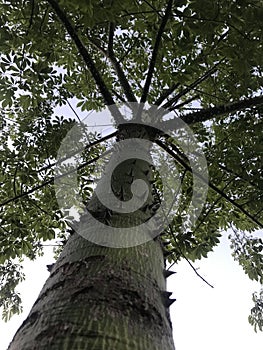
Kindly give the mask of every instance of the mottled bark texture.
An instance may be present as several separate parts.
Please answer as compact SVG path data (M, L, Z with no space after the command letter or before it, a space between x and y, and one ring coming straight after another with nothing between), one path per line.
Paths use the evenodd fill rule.
M158 238L137 246L128 248L111 248L97 245L74 233L70 238L44 286L30 313L17 332L8 350L149 350L173 350L172 328L169 317L170 293L166 292L166 283L165 279L169 274L165 273L163 251ZM125 167L119 167L118 183L112 184L117 188L122 200L126 200L127 186L127 170L131 177L136 173L136 177L145 180L152 188L151 173L151 167L139 160L126 161ZM96 203L98 203L97 214L109 223L112 219L115 225L125 225L126 220L132 221L132 217L126 214L118 219L118 215L113 213L109 217L101 215L102 208L94 197L90 204L96 216ZM134 221L139 222L150 212L144 208L142 212L136 213ZM146 205L152 208L156 199L150 190Z

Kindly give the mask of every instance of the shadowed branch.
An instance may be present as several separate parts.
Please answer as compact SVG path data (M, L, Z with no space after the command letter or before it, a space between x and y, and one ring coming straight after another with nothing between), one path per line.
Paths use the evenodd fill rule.
M151 83L157 58L158 53L161 40L165 27L169 18L170 17L173 3L173 0L169 0L167 6L166 10L161 22L156 38L149 67L146 79L141 98L140 103L145 103L146 102Z
M183 115L180 116L180 119L187 124L191 125L200 122L204 122L212 119L218 116L221 116L225 114L229 114L249 108L257 107L258 106L263 105L263 96L258 96L238 101L228 104L224 104L194 112ZM162 128L171 129L175 129L177 125L176 120L177 118L162 122Z
M64 26L70 36L74 42L78 50L89 70L92 75L94 80L96 83L105 102L105 104L109 106L110 111L116 122L120 123L123 121L123 117L115 104L112 96L104 81L93 60L91 56L82 42L70 21L64 12L60 7L56 0L48 0L48 2L55 12Z

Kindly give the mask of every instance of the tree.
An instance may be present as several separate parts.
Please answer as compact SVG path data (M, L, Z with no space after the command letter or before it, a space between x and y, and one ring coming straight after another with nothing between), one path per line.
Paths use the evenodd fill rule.
M63 250L29 315L18 331L9 349L85 349L174 349L168 312L172 300L164 285L170 273L165 265L183 258L191 262L206 256L219 241L221 229L233 228L232 244L234 255L250 278L263 282L262 240L253 233L262 227L262 185L260 155L262 151L262 95L262 3L258 0L239 0L228 2L184 0L176 1L119 1L17 0L1 2L1 79L0 84L2 121L1 172L1 304L6 318L20 310L20 298L14 289L23 276L19 266L24 255L33 259L43 251L43 242L55 238L61 242ZM136 245L128 244L124 235L121 248L112 247L108 242L93 242L101 235L87 218L87 210L78 223L71 222L59 200L54 184L72 171L65 165L61 166L62 176L55 173L60 146L65 138L73 148L76 140L68 137L72 129L83 132L84 137L81 141L82 161L77 174L82 200L97 223L105 224L110 228L133 229L136 240L142 233L152 238ZM117 143L111 156L106 174L118 156L126 151L123 142L135 138L146 142L135 144L146 158L140 159L133 156L121 162L112 173L111 187L116 198L124 203L132 200L132 182L142 179L148 190L137 202L144 204L133 213L113 211L100 203L97 193L102 193L107 179L104 175L97 192L93 192L95 164L107 150L109 137L116 137ZM85 133L85 126L65 117L53 116L55 107L66 105L72 108L72 98L78 99L77 107L84 111L107 109L112 115L117 131L107 137ZM137 231L137 227L151 219L164 206L164 182L158 169L151 165L151 156L159 155L159 164L165 165L169 154L176 166L165 179L167 187L171 186L176 175L180 181L180 196L175 188L169 188L174 198L178 198L178 207L160 233L157 220L145 232ZM205 155L209 172L207 199L205 203L194 181L206 182L197 161L201 152ZM254 296L255 305L249 320L262 331L262 294ZM197 141L197 147L188 154L182 141L188 125ZM200 210L193 228L189 211L193 197L196 210ZM131 111L132 120L125 119L120 103ZM166 220L166 215L159 215L158 219ZM164 118L169 112L173 119ZM84 239L86 232L91 240ZM66 199L73 199L70 193Z

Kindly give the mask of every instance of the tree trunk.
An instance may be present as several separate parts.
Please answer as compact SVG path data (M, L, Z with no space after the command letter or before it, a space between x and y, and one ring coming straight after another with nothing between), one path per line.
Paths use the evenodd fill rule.
M18 330L8 349L13 350L119 350L173 350L172 328L169 316L169 305L173 302L169 297L170 293L166 292L166 286L163 251L159 239L152 239L145 243L127 248L112 248L92 243L75 232L70 238L44 286L29 315ZM113 179L112 187L121 188L121 200L127 200L130 195L127 189L127 174L134 174L145 182L151 187L151 177L149 164L140 160L129 160L117 168L118 181ZM131 214L116 215L111 213L108 219L106 209L101 207L97 198L94 195L88 207L101 218L101 211L105 210L103 218L118 226L125 225L132 220ZM143 221L150 211L144 209L153 205L156 200L150 191L149 195L143 210L136 212L135 222Z

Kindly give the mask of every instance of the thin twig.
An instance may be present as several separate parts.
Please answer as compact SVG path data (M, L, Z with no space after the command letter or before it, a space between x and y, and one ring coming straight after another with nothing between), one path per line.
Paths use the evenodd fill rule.
M162 12L156 9L152 10L135 12L130 12L130 13L126 10L123 11L126 13L120 16L122 18L130 16L133 17L136 15L142 15L152 13L156 13L159 17L163 17L162 16L159 12ZM142 17L145 18L145 16Z
M200 279L201 279L208 285L212 288L215 288L207 281L198 273L196 269L185 255L182 251L177 241L176 240L175 234L174 234L171 226L167 216L163 208L161 200L159 195L155 188L154 189L155 193L159 200L163 214L168 225L170 232L170 233L172 236L176 245L178 248L182 257L186 260L189 265Z
M68 105L78 120L80 124L81 123L81 119L80 118L76 112L71 104L67 98L66 101Z
M44 24L46 17L48 14L48 10L49 12L48 6L46 9L43 17L39 27L39 31L41 34L43 24Z
M120 58L118 62L121 63L124 59L133 49L137 44L138 43L141 36L141 33L138 33L138 36L134 37L136 36L133 36L134 40L132 44L130 44L130 45L124 53Z
M164 17L158 12L162 12L160 11L159 11L152 5L146 0L143 0L156 14L162 18Z
M228 22L228 21L212 19L208 18L203 18L195 16L189 16L185 15L182 13L176 10L174 11L177 16L183 18L187 18L193 20L204 21L208 22L221 23L226 25L231 28L235 30L244 38L250 41L252 39L247 35L241 31L236 27Z
M212 204L208 210L205 214L206 215L202 216L202 219L194 229L193 234L197 231L199 227L203 224L205 219L207 218L214 208L218 202L222 199L222 195L220 195ZM230 183L234 181L234 179L231 179L224 187L222 190L222 191L226 189Z
M112 133L93 142L88 144L88 145L83 148L79 149L76 151L72 152L67 156L63 158L59 159L55 162L41 168L37 170L37 173L47 170L55 166L59 163L61 163L75 155L79 153L87 150L94 146L111 138L117 135L118 132L116 131ZM107 126L106 124L105 126Z
M172 106L172 104L176 103L179 99L187 94L187 93L192 91L193 89L194 88L199 85L208 78L215 72L217 71L219 65L222 64L223 61L225 61L225 58L223 58L211 68L195 81L180 92L176 95L169 101L164 105L163 106L164 109L168 108Z
M32 3L31 8L30 19L28 27L26 32L25 35L26 36L28 35L31 27L32 27L33 21L34 11L35 5L35 1L33 0L31 0L31 5Z
M53 217L51 214L44 209L39 206L33 199L28 197L27 200L30 202L42 212L49 216Z
M223 102L228 103L229 101L229 99L227 98L220 97L217 95L203 91L203 90L196 88L191 89L193 90L193 91L198 93L212 98L216 100L219 100Z
M257 184L250 180L246 179L241 175L230 169L223 165L219 163L218 162L218 167L222 169L223 170L224 170L229 173L236 176L236 178L238 178L254 187L257 189L259 189L259 188L258 184Z
M212 288L214 288L215 287L211 284L203 277L197 272L197 270L190 261L185 255L182 251L179 245L176 241L176 238L172 230L172 228L170 224L169 223L169 227L168 225L171 234L180 252L180 253L185 260L186 260L189 265L193 270L197 276L209 286ZM168 268L170 269L172 266L172 265Z
M215 191L215 192L219 194L230 203L239 210L250 219L253 223L257 224L260 228L263 228L263 224L259 221L251 214L240 205L232 199L216 186L210 181L208 181L208 186ZM169 147L159 140L155 140L156 145L157 144L180 163L185 169L194 174L200 179L204 182L206 182L206 181L203 177L203 176L193 169L187 163L171 150L170 151ZM170 144L168 145L173 148L174 145Z
M101 154L100 156L95 157L91 160L84 163L75 168L60 175L55 176L50 179L51 180L46 181L41 184L34 187L29 190L7 200L1 203L0 202L0 207L2 207L12 202L14 202L33 193L38 190L47 186L48 185L53 184L55 180L57 180L73 173L97 161L101 158ZM104 156L110 153L110 149L109 151L104 152L103 156Z

